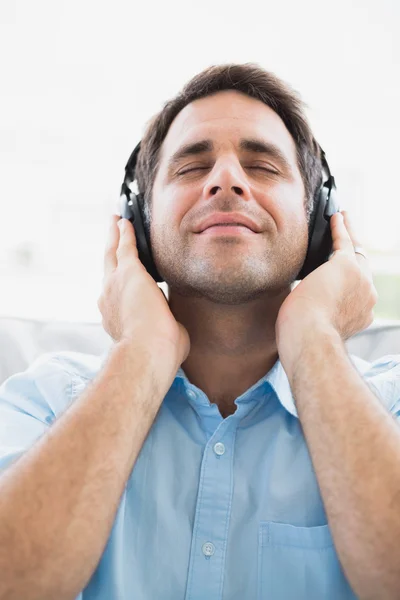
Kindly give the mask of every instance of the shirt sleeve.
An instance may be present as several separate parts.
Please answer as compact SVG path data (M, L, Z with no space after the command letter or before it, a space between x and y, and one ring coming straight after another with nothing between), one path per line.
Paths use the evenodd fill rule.
M28 449L48 430L55 418L67 408L71 400L74 380L72 375L54 353L47 353L42 355L31 364L27 370L13 375L3 382L0 388L0 473Z
M55 354L45 353L34 361L27 370L13 375L3 382L0 388L0 474L27 450L48 430L52 423L68 406L72 399L75 383L73 374L68 371L60 358ZM74 600L82 600L82 592Z

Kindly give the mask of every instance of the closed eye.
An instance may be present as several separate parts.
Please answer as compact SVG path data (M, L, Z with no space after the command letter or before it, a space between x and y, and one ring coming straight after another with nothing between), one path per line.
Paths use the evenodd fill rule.
M199 170L206 170L209 168L207 167L196 167L194 168L193 168L178 172L178 173L176 174L181 175L191 172Z
M259 166L255 166L253 167L249 167L247 168L254 169L259 169L273 174L278 175L278 172L272 169L267 169L269 168Z
M278 172L272 169L269 169L265 167L259 166L251 166L246 168L251 169L257 169L270 173L277 175L279 174ZM210 167L195 167L193 168L178 172L178 175L182 175L195 171L202 170L206 170Z

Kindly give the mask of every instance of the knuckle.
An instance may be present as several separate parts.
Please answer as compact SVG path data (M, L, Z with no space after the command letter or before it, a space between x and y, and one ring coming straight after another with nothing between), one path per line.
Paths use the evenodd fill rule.
M127 261L121 264L119 270L120 276L123 280L127 279L132 271L132 263Z

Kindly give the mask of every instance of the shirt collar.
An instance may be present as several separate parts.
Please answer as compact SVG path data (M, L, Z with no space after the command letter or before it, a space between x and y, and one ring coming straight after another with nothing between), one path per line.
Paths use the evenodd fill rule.
M294 417L298 418L298 414L288 378L280 360L278 359L272 368L263 379L269 383L273 389L281 405Z
M292 393L289 381L285 371L279 358L271 370L265 377L264 380L269 382L273 388L282 406L292 415L299 419L294 397ZM367 371L370 365L368 361L362 359L349 353L348 356L354 367L358 371L361 376Z
M278 359L270 371L245 393L237 402L239 404L241 400L245 401L248 400L247 395L249 395L261 386L266 384L273 389L281 405L294 417L298 418L298 414L288 378L280 360ZM186 386L191 385L182 367L180 367L177 372L176 378L181 378L184 382Z

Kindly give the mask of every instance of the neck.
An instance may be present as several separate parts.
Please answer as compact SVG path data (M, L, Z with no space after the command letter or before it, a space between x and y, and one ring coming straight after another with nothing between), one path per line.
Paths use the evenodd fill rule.
M262 297L242 305L223 305L214 303L205 298L183 297L173 290L169 291L169 303L171 311L175 317L188 331L191 343L190 352L182 367L190 382L195 385L205 393L210 401L218 405L223 416L230 414L236 409L233 401L269 372L278 358L275 330L275 325L280 307L291 290L289 289L280 295L267 299Z

